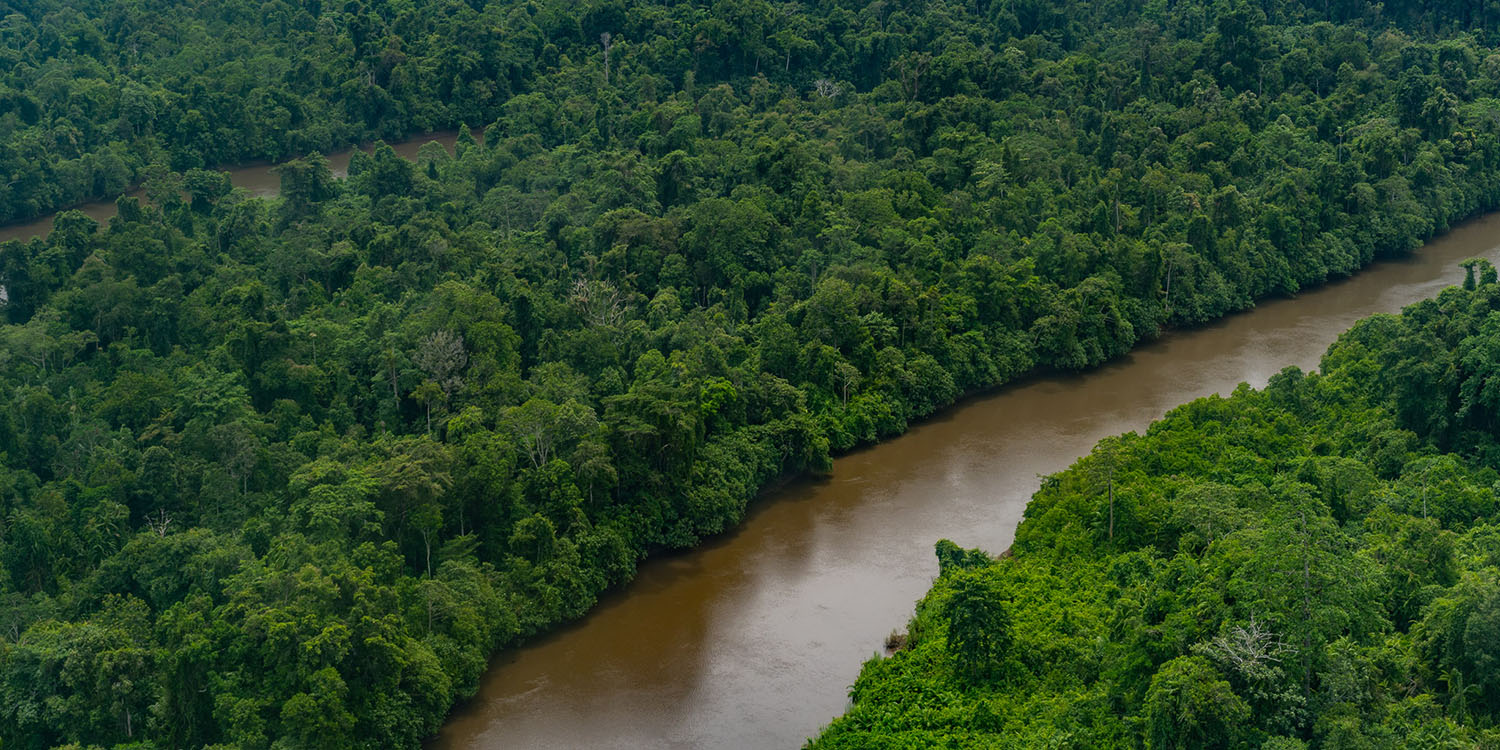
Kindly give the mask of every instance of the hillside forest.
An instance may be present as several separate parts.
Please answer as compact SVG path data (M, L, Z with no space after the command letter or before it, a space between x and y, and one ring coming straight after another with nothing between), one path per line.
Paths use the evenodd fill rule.
M1459 220L1500 205L1500 58L1487 4L1232 2L615 2L400 0L222 2L0 1L0 222L31 217L144 183L145 200L125 196L107 224L64 209L47 237L0 245L0 735L4 748L412 748L434 731L455 701L472 694L490 655L580 616L651 554L690 547L735 525L759 490L780 477L828 470L832 455L894 435L961 397L1029 374L1086 370L1159 336L1404 255ZM1313 735L1328 629L1292 631L1282 610L1255 607L1256 622L1297 643L1296 696L1239 698L1261 723L1249 729L1225 692L1235 731ZM1016 548L1077 545L1077 596L1095 596L1079 577L1116 553L1134 555L1120 587L1143 585L1178 560L1146 499L1110 544L1091 532L1050 537L1031 519ZM1381 487L1403 487L1401 458L1433 442L1456 477L1484 465L1466 452L1488 411L1443 402L1430 425L1392 421L1395 468L1370 469ZM1217 633L1208 613L1098 689L1125 708L1149 691L1156 661L1179 657L1182 680L1226 667L1190 646ZM1361 540L1370 507L1300 514L1317 531L1279 534L1270 515L1231 528L1289 539ZM459 131L455 148L425 147L413 163L380 142L335 180L322 151L444 128ZM1372 608L1348 642L1362 648L1425 617L1435 601L1412 594L1400 614ZM261 200L233 187L218 166L249 160L279 161L280 197ZM1295 473L1259 495L1221 494L1224 513L1279 508L1322 475ZM1474 717L1491 699L1461 640L1448 663ZM1428 519L1420 534L1453 534L1453 576L1475 564L1460 547L1470 526ZM1460 355L1443 333L1409 343L1421 368ZM932 636L892 663L943 654L943 618L932 614ZM1323 458L1363 434L1330 422ZM1202 556L1228 527L1216 526L1181 554ZM1287 378L1314 398L1338 378ZM1031 513L1041 519L1064 490L1048 485ZM1256 481L1292 468L1257 457ZM1247 627L1253 598L1223 616ZM1349 418L1387 424L1376 403ZM1184 467L1210 448L1182 445ZM1241 394L1222 409L1273 396Z

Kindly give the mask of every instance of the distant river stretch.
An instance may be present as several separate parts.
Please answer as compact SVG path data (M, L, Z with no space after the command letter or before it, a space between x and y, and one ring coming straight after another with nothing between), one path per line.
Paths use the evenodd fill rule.
M258 196L273 197L279 193L279 177L272 172L274 165L259 164L222 170L230 174L234 186L246 189ZM0 227L0 242L13 239L24 241L36 236L43 236L51 230L55 214L27 222ZM396 153L405 158L415 160L418 149L427 142L437 142L451 150L456 138L455 132L441 132L415 137L407 141L391 144ZM116 214L115 200L108 200L85 204L76 208L97 221L104 222ZM326 155L336 177L345 177L354 148ZM138 196L143 194L140 189L131 194ZM371 151L367 145L364 150Z

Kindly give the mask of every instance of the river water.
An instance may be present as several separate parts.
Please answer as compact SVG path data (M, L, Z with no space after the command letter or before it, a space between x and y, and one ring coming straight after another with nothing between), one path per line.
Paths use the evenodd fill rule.
M546 748L796 748L845 709L847 689L889 632L904 625L937 571L932 545L941 538L997 552L1009 546L1027 500L1040 484L1037 476L1063 470L1102 437L1143 428L1177 404L1214 393L1228 394L1242 381L1259 387L1288 364L1314 369L1327 346L1356 320L1377 312L1394 312L1463 279L1458 262L1475 254L1500 261L1500 214L1465 223L1402 261L1378 263L1358 275L1288 299L1274 300L1199 330L1175 333L1087 374L1033 380L966 401L889 442L838 458L830 478L800 481L760 499L739 528L688 553L645 562L636 581L608 597L580 623L495 659L476 697L457 708L428 750Z
M279 191L279 177L272 172L273 164L254 164L223 170L230 174L233 185L262 197L275 197ZM55 215L49 215L32 221L0 227L0 242L13 239L24 241L37 236L44 236L51 230ZM391 144L394 151L404 158L415 160L420 147L429 142L438 142L451 151L456 138L455 132L441 132L413 138L404 142ZM116 207L113 199L82 205L75 208L97 221L104 222L115 215ZM327 156L334 175L340 178L345 177L354 149L348 149ZM130 194L142 198L144 190L136 189ZM366 153L373 151L371 146L363 146Z
M891 441L838 458L828 478L799 480L756 501L739 528L692 551L645 562L634 582L608 596L583 620L494 660L477 696L458 707L427 750L539 748L795 748L846 708L846 690L888 633L903 626L937 570L932 546L941 537L995 552L1007 548L1039 476L1064 469L1102 437L1143 428L1176 404L1213 393L1229 393L1240 381L1259 386L1286 365L1313 369L1327 346L1356 320L1377 312L1394 312L1462 279L1461 260L1478 255L1500 263L1500 213L1467 222L1404 260L1379 263L1352 277L1191 331L1174 333L1086 374L1035 379L965 401ZM260 195L275 195L279 181L267 165L230 169L234 184ZM29 238L50 230L51 218L0 229L0 240ZM393 146L408 159L428 140L451 147L454 135L440 133ZM100 221L114 214L113 201L79 208ZM336 174L344 174L352 151L329 156Z

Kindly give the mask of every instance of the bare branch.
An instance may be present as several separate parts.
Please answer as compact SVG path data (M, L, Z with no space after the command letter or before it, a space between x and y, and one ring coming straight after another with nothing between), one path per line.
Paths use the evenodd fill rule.
M574 283L568 299L584 320L594 327L611 327L620 323L624 317L624 296L614 284L604 280L591 280L579 277Z
M1297 653L1297 649L1287 644L1277 635L1263 626L1252 615L1247 625L1235 626L1207 643L1199 645L1196 649L1241 672L1246 673L1268 665L1281 663L1283 657Z

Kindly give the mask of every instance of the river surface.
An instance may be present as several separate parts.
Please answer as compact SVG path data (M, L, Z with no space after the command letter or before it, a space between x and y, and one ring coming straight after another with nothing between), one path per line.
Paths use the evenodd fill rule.
M233 185L262 197L275 197L279 192L279 178L273 171L273 164L254 164L221 170L230 174ZM25 241L37 236L44 236L52 229L55 213L29 222L0 226L0 242L13 239ZM413 138L405 142L391 144L398 155L414 161L420 147L429 142L438 142L451 151L456 138L455 132L440 132ZM105 222L116 214L115 200L109 200L80 205L75 208L99 222ZM334 176L341 178L345 177L354 148L327 155ZM143 190L137 189L129 194L143 198ZM373 148L367 145L360 148L369 153Z
M904 625L937 571L932 545L940 538L997 552L1006 548L1041 475L1063 470L1102 437L1144 427L1177 404L1214 393L1227 394L1243 381L1259 387L1288 364L1311 370L1337 335L1363 316L1397 310L1462 280L1461 260L1478 255L1500 264L1500 213L1465 223L1404 260L1379 263L1352 277L1288 299L1274 300L1201 329L1174 333L1086 374L1035 379L967 400L893 440L838 458L828 478L799 480L756 501L739 528L690 552L646 561L632 584L608 595L584 620L495 659L476 697L458 707L427 750L543 748L795 748L844 711L848 687L888 633ZM266 197L276 194L280 181L267 165L229 169L234 185ZM50 218L0 228L0 241L40 236L52 228ZM455 136L446 132L392 145L409 159L429 140L451 147ZM110 200L78 208L101 222L115 213ZM336 175L345 175L352 150L328 156Z
M1394 312L1463 279L1459 261L1477 255L1500 261L1499 214L1469 221L1403 260L1376 264L1355 276L1188 332L1173 333L1109 365L1081 375L1036 379L965 401L893 440L839 458L827 479L799 481L759 499L739 528L690 552L644 562L636 581L609 595L583 621L495 659L476 697L458 707L428 749L597 748L796 748L846 709L847 688L893 628L902 628L938 570L932 548L939 538L996 552L1008 547L1039 476L1064 469L1102 437L1143 428L1177 404L1213 393L1227 394L1243 381L1259 387L1288 364L1313 370L1327 346L1356 320L1377 312Z

